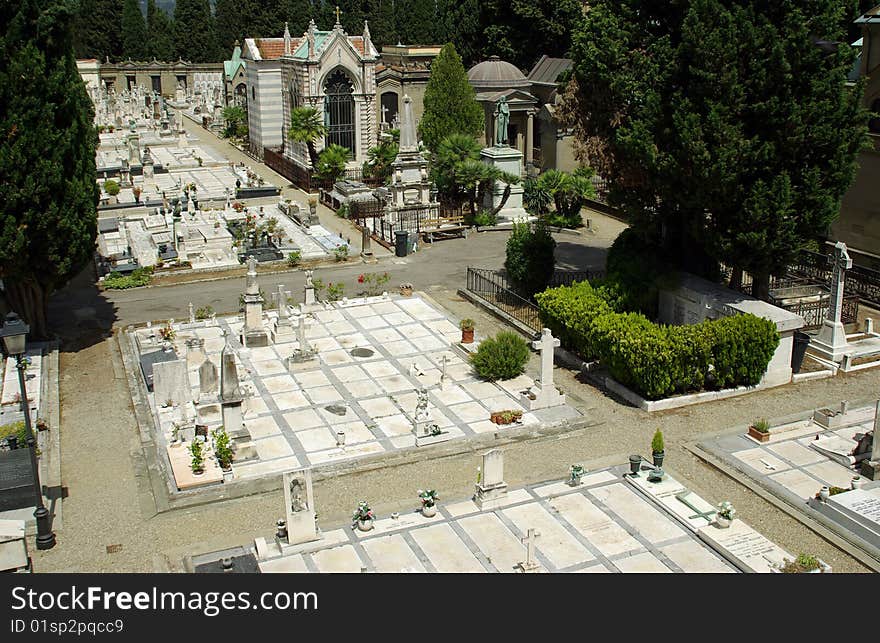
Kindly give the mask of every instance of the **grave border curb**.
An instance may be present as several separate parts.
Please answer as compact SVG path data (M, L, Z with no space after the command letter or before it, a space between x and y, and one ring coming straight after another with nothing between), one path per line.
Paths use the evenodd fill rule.
M803 510L784 498L778 496L744 471L722 459L701 442L691 441L681 445L690 453L749 490L790 517L796 520L827 542L875 572L880 572L880 558L876 558L858 544L857 537L842 533L835 525L821 514L804 504L808 511ZM700 439L704 441L742 433L742 428L708 436ZM803 419L813 416L811 411L805 418L804 413L798 414Z
M132 442L130 452L137 482L142 513L146 516L254 495L280 491L280 474L249 479L186 491L174 491L169 487L172 483L153 437L153 419L148 407L143 382L134 359L133 337L128 333L140 325L128 325L115 333L138 433ZM564 433L587 429L604 424L589 417L586 413L587 409L578 409L583 417L573 420L561 420L547 424L518 427L450 441L428 447L413 447L339 462L314 465L310 468L315 482L336 477L461 455L532 439L554 438Z

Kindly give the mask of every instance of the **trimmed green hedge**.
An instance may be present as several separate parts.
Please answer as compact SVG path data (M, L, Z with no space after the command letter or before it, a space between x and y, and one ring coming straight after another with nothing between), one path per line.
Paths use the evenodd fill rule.
M149 267L136 268L129 276L124 276L115 270L106 276L102 284L105 289L125 289L144 286L151 282L153 269Z
M614 379L648 399L657 399L680 393L758 384L780 340L775 325L770 321L746 314L684 326L657 325L640 313L614 312L620 305L619 289L607 284L595 289L586 281L551 289L536 295L543 322L566 346L588 360L599 359Z

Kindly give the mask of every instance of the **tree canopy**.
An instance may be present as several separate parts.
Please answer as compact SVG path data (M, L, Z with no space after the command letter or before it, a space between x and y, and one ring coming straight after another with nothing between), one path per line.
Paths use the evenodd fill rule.
M47 337L48 295L78 273L93 258L97 228L96 207L99 196L95 157L98 135L93 125L94 111L75 64L71 25L76 5L70 0L20 0L12 11L0 13L0 128L5 134L0 141L0 271L9 305L31 325L31 339Z
M174 28L176 51L176 57L194 62L214 62L225 59L229 53L221 50L216 35L215 23L208 0L176 0L174 15Z
M849 86L846 80L856 54L844 40L852 6L843 0L784 0L769 4L755 0L689 0L670 4L637 0L597 0L576 29L572 51L576 77L569 91L568 115L588 160L612 183L608 200L629 215L637 232L664 249L683 268L710 275L720 261L754 275L757 295L766 298L771 274L781 273L801 247L824 233L838 213L840 199L854 177L857 153L865 142L867 115L860 105L863 85Z
M146 22L148 49L149 58L161 61L173 61L175 51L171 18L165 11L157 7L155 0L147 0L147 15Z

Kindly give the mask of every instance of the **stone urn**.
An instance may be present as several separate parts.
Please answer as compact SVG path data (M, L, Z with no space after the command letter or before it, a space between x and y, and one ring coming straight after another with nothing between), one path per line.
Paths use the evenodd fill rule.
M365 532L369 531L373 529L373 520L370 518L366 519L362 519L358 520L358 529Z
M431 504L430 506L427 504L423 504L421 511L423 516L430 518L436 515L437 511L436 504Z
M724 517L716 513L715 521L716 527L724 529L729 528L733 520Z
M819 500L826 503L830 495L830 490L828 486L822 486L818 494Z

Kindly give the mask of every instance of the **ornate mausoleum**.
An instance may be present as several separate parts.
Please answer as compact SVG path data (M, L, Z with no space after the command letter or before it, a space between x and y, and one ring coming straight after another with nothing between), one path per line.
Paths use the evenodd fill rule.
M375 67L380 55L372 43L367 23L362 36L348 36L338 22L331 31L319 31L313 20L301 38L294 40L286 30L284 36L284 53L281 57L282 95L282 114L289 114L292 107L311 106L323 113L328 132L324 140L318 140L316 146L319 151L327 144L337 144L352 150L352 166L358 166L366 160L368 150L377 144L376 91ZM287 141L288 120L283 121L284 155L303 167L308 165L308 152L305 144Z

